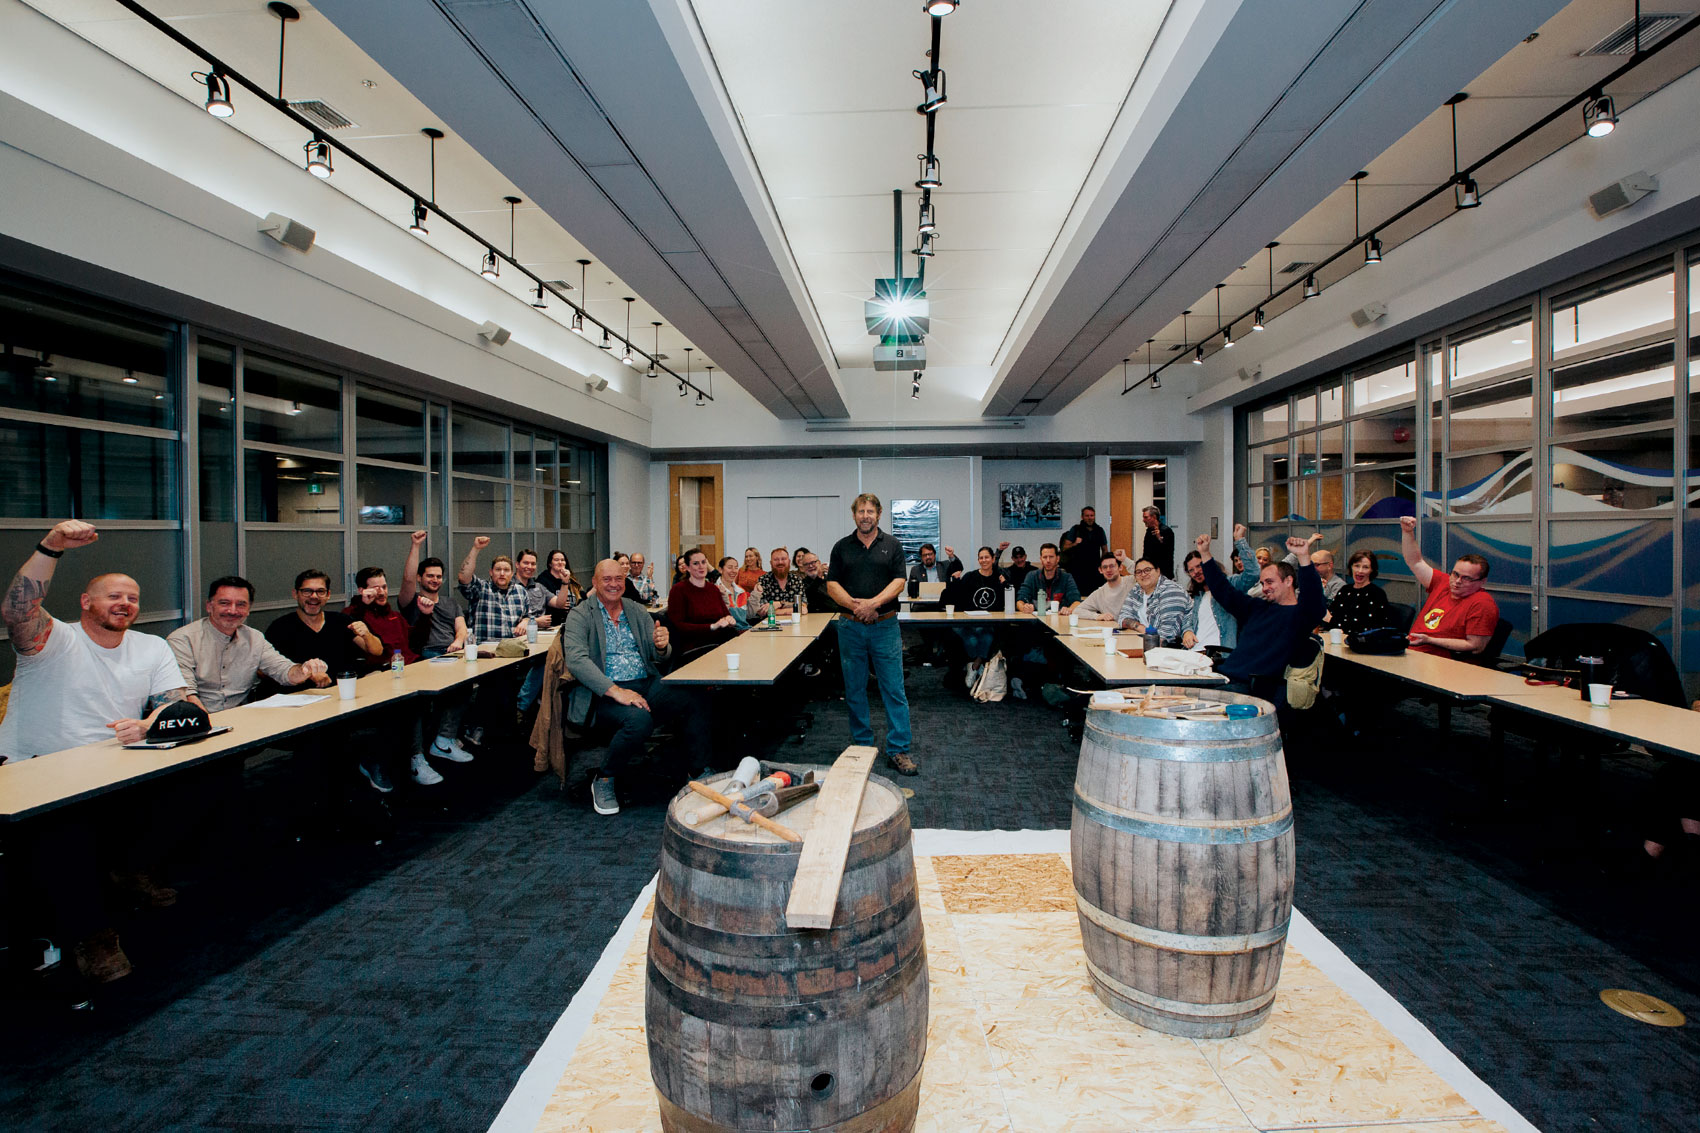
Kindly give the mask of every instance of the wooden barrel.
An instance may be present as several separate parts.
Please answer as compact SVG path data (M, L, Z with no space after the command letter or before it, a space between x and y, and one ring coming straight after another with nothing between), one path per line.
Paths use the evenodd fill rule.
M1247 696L1197 689L1152 689L1155 695L1183 695L1210 702L1255 704L1262 713L1251 719L1170 720L1096 709L1088 710L1075 786L1071 838L1073 875L1084 948L1094 990L1107 1007L1146 1027L1183 1037L1218 1038L1245 1033L1261 1025L1273 1005L1291 911L1294 876L1293 813L1278 725L1272 705Z
M907 1131L915 1124L930 998L907 806L895 785L874 775L863 797L830 930L791 930L784 920L800 848L731 817L691 826L682 817L706 801L685 791L668 808L648 952L646 1022L652 1076L658 1092L662 1129L684 1133L739 1130ZM800 833L807 830L815 801L810 798L777 818Z

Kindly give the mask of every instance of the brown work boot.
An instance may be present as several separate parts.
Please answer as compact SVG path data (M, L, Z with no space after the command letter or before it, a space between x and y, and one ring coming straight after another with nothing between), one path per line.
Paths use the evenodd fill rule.
M117 932L112 929L103 929L76 944L73 953L77 968L84 978L101 983L111 982L132 974L132 965L121 948Z
M141 872L120 873L114 872L110 874L111 882L123 893L137 900L157 908L169 907L175 904L178 895L176 889L157 885L148 874Z
M909 752L890 753L889 757L894 768L900 775L911 776L918 775L919 769L918 763Z

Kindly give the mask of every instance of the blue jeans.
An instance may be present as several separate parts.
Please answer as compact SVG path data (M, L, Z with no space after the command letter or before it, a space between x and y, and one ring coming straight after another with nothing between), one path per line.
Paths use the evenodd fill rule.
M869 624L841 616L835 622L852 742L857 745L874 746L866 684L870 669L877 679L888 722L887 755L907 753L911 745L909 710L903 679L901 632L898 620L892 617Z

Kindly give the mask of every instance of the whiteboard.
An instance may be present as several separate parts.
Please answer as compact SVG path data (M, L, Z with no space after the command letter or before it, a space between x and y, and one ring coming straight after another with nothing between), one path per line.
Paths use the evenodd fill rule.
M747 544L759 549L765 566L772 548L783 546L792 551L804 545L823 559L829 558L832 545L853 528L846 505L838 495L824 496L747 496ZM729 549L729 553L742 557L743 547Z

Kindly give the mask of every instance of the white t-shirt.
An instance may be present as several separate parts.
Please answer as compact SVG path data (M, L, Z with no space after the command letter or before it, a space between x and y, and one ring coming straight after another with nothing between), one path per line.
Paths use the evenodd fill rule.
M0 754L11 760L25 759L111 738L115 733L106 725L121 719L139 719L150 697L185 687L185 680L165 639L150 634L127 630L116 648L107 649L90 639L80 624L54 620L44 649L34 655L18 655L7 713L0 725Z
M1220 628L1214 613L1214 603L1207 593L1196 598L1199 610L1194 649L1201 650L1207 646L1217 646L1221 645Z

